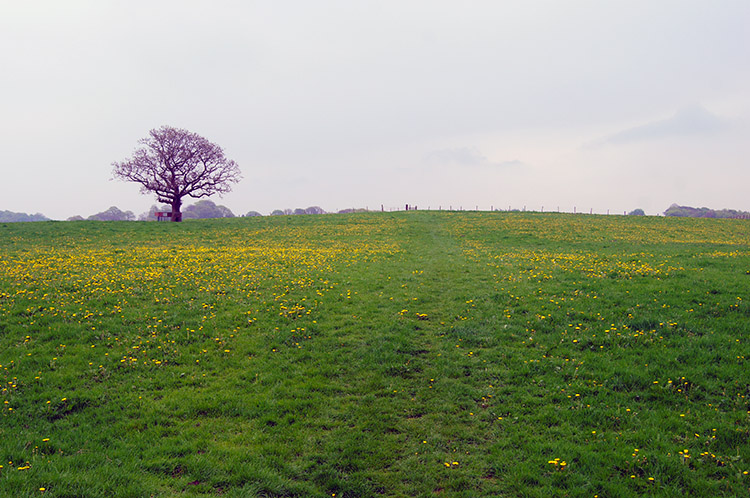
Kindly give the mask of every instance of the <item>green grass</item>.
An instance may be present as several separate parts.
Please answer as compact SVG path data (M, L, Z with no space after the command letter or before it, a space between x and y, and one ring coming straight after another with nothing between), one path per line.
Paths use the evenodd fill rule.
M21 497L264 496L362 497L373 496L742 496L750 487L750 377L747 362L750 303L750 227L746 221L522 213L408 212L152 223L58 222L0 225L0 495Z

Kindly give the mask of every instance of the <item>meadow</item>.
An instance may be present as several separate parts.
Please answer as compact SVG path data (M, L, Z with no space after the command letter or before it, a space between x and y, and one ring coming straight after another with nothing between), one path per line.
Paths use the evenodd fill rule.
M747 362L750 321L750 228L749 221L498 212L402 212L185 221L181 223L129 222L51 222L0 224L0 496L28 497L267 496L330 497L419 496L454 497L501 496L748 496L750 488L750 371Z

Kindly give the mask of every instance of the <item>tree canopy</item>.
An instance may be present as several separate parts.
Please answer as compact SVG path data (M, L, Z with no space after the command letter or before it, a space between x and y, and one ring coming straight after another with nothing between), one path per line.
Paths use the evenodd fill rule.
M48 221L50 219L40 213L31 214L0 210L0 222L21 222L44 221Z
M157 201L171 206L173 221L182 221L181 208L184 196L199 198L230 192L232 183L238 182L241 177L238 165L232 160L226 158L222 148L199 135L187 130L166 126L151 130L148 137L140 140L141 147L136 150L131 158L125 161L113 163L113 175L120 179L141 184L141 193L156 193Z
M187 206L184 210L184 218L200 219L217 218L231 218L235 216L230 209L222 205L217 205L208 199L198 200L195 204Z
M105 211L89 216L87 220L104 221L132 221L136 219L135 214L131 211L123 211L115 206L112 206Z
M740 211L732 209L724 209L716 210L705 207L695 208L695 207L673 204L664 212L664 216L687 217L716 218L746 218L750 217L750 213L744 211Z

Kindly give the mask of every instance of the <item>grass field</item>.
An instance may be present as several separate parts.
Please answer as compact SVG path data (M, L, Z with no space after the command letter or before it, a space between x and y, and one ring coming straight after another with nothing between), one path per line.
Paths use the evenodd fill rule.
M0 496L27 497L263 496L338 497L399 496L475 497L480 496L748 496L750 492L750 347L750 227L748 221L519 213L405 212L346 215L272 217L175 223L57 222L0 225Z

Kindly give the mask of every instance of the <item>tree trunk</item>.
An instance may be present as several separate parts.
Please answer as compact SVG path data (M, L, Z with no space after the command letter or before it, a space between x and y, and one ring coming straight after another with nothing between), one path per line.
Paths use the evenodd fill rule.
M172 215L171 220L174 222L182 222L181 203L181 199L177 199L172 202L171 207Z

